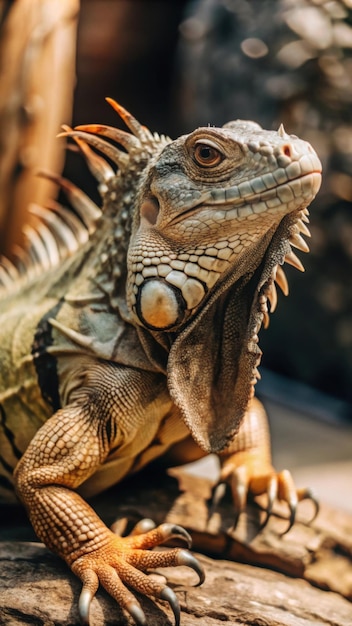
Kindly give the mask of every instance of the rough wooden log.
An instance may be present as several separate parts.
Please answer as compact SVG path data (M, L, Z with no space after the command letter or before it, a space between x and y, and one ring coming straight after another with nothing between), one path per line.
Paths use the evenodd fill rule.
M300 504L297 524L287 535L280 536L287 524L284 507L278 507L264 532L257 532L264 514L253 502L235 530L231 529L234 511L229 500L224 501L208 524L206 503L212 485L208 480L188 475L180 470L173 470L169 476L161 477L159 472L139 476L95 499L93 504L109 525L118 517L134 520L147 516L159 523L164 520L182 524L192 532L195 548L214 558L199 556L208 574L203 587L193 587L196 575L186 568L163 570L179 598L182 610L182 626L216 625L225 622L230 625L275 626L351 626L352 620L352 560L351 516L323 506L317 519L310 525L311 503ZM80 584L61 561L39 543L8 541L0 543L0 625L12 626L26 624L71 626L78 625L77 603L80 591ZM106 594L99 592L92 605L92 626L132 623ZM173 624L173 617L165 603L156 603L144 598L139 598L150 624L167 626ZM2 526L0 537L14 540L18 529L9 509L0 511Z
M18 0L14 3L7 3L8 9L3 15L0 24L0 251L7 254L12 252L13 244L23 244L22 226L32 220L27 211L30 203L45 204L47 200L57 195L56 186L37 176L38 170L44 169L56 172L61 171L64 157L65 143L56 139L62 123L68 123L71 118L75 68L76 29L79 6L79 0ZM0 9L5 7L1 1Z

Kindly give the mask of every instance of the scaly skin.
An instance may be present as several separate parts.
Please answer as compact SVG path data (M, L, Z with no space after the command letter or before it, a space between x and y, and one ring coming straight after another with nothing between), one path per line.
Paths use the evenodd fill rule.
M28 233L28 250L14 265L5 259L0 260L2 288L0 365L0 495L8 500L13 486L26 507L37 535L62 557L84 584L79 606L82 622L89 623L89 606L100 582L139 624L147 623L141 607L127 587L169 602L179 624L179 609L176 596L168 587L152 582L144 572L153 567L184 564L196 569L202 582L203 574L197 561L185 550L148 551L172 536L189 538L183 529L166 524L124 539L112 534L82 498L105 489L161 455L180 463L217 451L223 464L219 484L214 489L213 507L219 501L222 483L230 485L235 505L235 519L245 507L247 494L268 493L268 516L276 497L288 502L292 525L297 502L310 493L296 490L288 471L277 474L271 464L269 435L264 409L253 396L261 353L258 344L258 331L276 305L275 281L286 294L288 285L281 267L284 260L302 269L290 246L307 249L300 233L307 234L307 207L319 189L321 163L309 144L280 131L265 131L253 122L232 122L222 128L201 128L174 141L152 134L116 103L110 101L133 133L95 124L64 132L78 144L100 185L103 204L102 210L69 182L48 174L62 187L79 217L63 207L33 208L38 223ZM89 147L93 146L119 166L117 172ZM103 138L122 144L124 152Z

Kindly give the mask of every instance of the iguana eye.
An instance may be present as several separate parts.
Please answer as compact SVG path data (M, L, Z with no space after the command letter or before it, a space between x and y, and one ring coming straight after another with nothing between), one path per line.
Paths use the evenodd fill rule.
M223 160L223 155L218 149L211 145L203 143L197 143L194 149L194 159L199 166L206 167L213 167L219 164Z

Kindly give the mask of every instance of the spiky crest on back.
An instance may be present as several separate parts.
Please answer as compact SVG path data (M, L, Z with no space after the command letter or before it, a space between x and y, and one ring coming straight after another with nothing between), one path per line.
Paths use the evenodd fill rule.
M58 175L43 171L38 174L56 183L64 193L72 208L68 208L53 200L48 201L44 207L32 203L28 209L31 216L31 224L26 224L23 229L25 243L23 247L13 246L13 262L4 256L0 257L0 295L6 297L46 272L55 269L62 261L75 254L97 230L99 222L110 209L109 199L115 199L117 187L121 186L128 173L136 180L136 177L153 155L158 152L171 140L163 135L152 133L121 106L110 98L105 98L125 123L131 133L109 126L94 124L79 126L73 129L65 125L59 137L72 138L85 159L89 169L98 182L98 188L102 201L102 208L94 203L88 195L70 181ZM124 236L129 237L128 223L131 219L132 215L126 215L126 202L119 211L125 215L116 215L116 231L119 232L119 221L123 222ZM101 135L121 146L122 150L112 143L96 135ZM130 213L132 209L131 202L128 207ZM103 155L98 155L91 146Z

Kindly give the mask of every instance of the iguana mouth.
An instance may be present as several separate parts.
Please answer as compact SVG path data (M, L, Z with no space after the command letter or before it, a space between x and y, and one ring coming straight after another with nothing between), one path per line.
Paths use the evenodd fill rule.
M294 199L294 193L292 188L295 181L299 182L302 188L307 187L307 193L311 194L312 188L318 191L321 183L321 170L317 169L307 174L300 175L285 182L274 186L261 193L254 193L240 196L237 191L238 187L221 190L223 194L223 200L214 198L214 190L206 191L196 203L181 210L180 214L174 217L168 224L175 225L182 221L187 217L191 217L207 206L220 209L230 207L232 211L237 208L237 217L240 218L246 217L238 210L242 207L247 207L247 212L246 216L251 213L258 214L268 210L267 202L277 198L277 206L282 205L282 202L289 202ZM159 212L159 200L153 195L153 202L158 205ZM260 176L252 182L261 181ZM237 193L238 197L233 197L233 193Z

